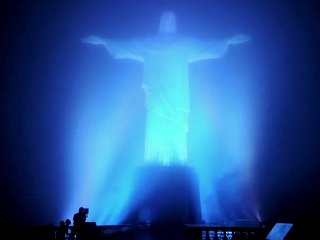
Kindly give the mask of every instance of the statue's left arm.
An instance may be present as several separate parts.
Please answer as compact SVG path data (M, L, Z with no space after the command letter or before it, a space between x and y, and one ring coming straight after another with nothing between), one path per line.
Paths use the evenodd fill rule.
M239 34L228 39L217 41L219 40L199 40L194 42L194 46L190 54L189 58L189 62L194 62L198 61L203 60L213 59L221 57L227 52L228 48L232 45L236 45L244 43L250 40L250 37L246 35Z
M244 43L249 41L250 39L250 37L246 35L240 34L235 36L234 36L228 39L227 42L228 45L235 45Z

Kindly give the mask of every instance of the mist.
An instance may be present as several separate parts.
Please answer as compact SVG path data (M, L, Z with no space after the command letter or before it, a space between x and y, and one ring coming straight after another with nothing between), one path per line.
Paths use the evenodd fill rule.
M143 69L141 64L128 60L114 60L105 49L89 46L81 42L81 38L90 35L100 35L107 38L122 39L151 37L157 33L160 13L168 9L174 11L177 17L177 32L182 35L202 39L224 39L240 33L250 35L251 41L243 45L229 48L227 53L219 59L201 61L189 65L190 101L190 113L188 139L188 155L199 176L202 217L207 223L240 218L248 218L260 221L274 220L291 221L316 218L319 213L318 203L319 199L316 188L318 182L319 97L319 12L314 1L212 1L122 1L62 2L53 0L49 3L39 1L23 2L13 1L2 3L1 18L5 25L2 30L1 47L1 176L2 202L5 207L2 219L3 223L29 225L57 224L61 219L71 218L81 205L90 208L89 220L102 224L120 223L130 201L131 180L137 166L143 165L145 122L145 97L141 88Z

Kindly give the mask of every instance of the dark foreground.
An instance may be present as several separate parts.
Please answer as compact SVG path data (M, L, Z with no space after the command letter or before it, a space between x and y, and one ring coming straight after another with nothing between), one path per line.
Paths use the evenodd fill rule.
M132 225L104 225L100 226L93 223L86 223L81 234L75 240L163 240L237 240L265 240L270 232L274 227L276 223L260 223L248 225L228 225L224 224L216 225L197 225L175 224L145 224L147 223ZM47 225L45 226L38 226L10 227L2 228L0 239L5 239L9 240L13 239L34 240L72 240L67 234L61 238L59 235L59 226ZM293 223L292 229L283 237L276 240L284 239L288 240L309 239L317 239L316 233L316 229L313 229L311 222L301 222L297 223Z

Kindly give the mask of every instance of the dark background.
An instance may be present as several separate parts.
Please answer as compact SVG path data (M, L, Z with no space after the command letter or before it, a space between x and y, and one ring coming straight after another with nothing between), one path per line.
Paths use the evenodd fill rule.
M282 0L258 1L212 1L123 1L34 1L2 1L0 7L1 36L0 61L0 98L1 148L0 152L1 164L0 172L1 192L1 221L6 224L35 225L56 224L62 208L67 201L63 187L68 180L70 170L66 166L67 139L65 135L68 128L68 113L77 90L77 69L83 66L82 54L83 46L78 39L90 33L101 32L116 37L144 34L152 34L160 11L172 7L185 22L179 29L182 33L193 33L200 36L204 35L209 24L214 29L213 33L224 35L237 31L250 33L254 36L252 43L254 51L250 52L262 65L258 68L264 71L257 83L260 87L259 96L264 100L259 100L261 117L257 160L254 166L254 174L257 180L255 186L263 215L268 217L264 220L291 221L313 220L317 218L320 212L319 205L320 200L319 193L320 168L319 157L320 112L319 103L320 79L319 75L320 13L315 1Z

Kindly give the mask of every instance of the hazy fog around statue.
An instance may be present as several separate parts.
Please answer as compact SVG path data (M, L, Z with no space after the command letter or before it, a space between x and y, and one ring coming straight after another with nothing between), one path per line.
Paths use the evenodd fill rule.
M188 164L187 149L188 117L190 112L189 103L189 81L188 68L189 64L197 61L222 57L227 51L229 46L244 43L250 39L244 35L237 35L228 39L220 40L206 40L180 36L176 32L176 21L175 12L167 11L162 13L160 18L159 33L153 37L149 38L144 38L121 40L117 40L92 36L81 39L86 43L103 46L107 49L111 56L117 59L130 59L143 63L144 76L142 87L145 93L147 114L145 137L145 163L155 163L163 165L180 164Z

